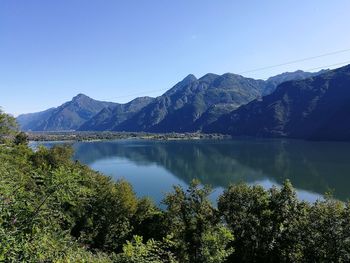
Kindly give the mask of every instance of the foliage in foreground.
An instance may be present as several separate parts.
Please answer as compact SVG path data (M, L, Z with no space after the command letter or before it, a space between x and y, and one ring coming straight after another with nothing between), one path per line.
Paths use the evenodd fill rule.
M106 177L71 159L73 151L70 147L62 146L49 149L42 147L35 151L31 150L27 145L25 134L18 134L11 128L3 128L3 143L0 147L0 262L122 262L126 263L193 262L350 262L350 205L329 198L312 204L299 201L291 184L287 180L281 189L274 188L266 190L259 186L237 185L230 186L219 198L217 206L213 206L207 198L211 192L209 186L202 187L196 180L186 190L180 187L174 187L174 191L165 196L163 210L156 207L149 199L137 198L129 183L122 181L113 182L110 178ZM5 124L0 119L0 126Z

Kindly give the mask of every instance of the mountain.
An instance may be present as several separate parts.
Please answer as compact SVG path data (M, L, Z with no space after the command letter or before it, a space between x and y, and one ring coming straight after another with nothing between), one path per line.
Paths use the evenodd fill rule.
M113 107L107 107L103 109L89 120L84 123L79 129L81 131L100 131L113 130L117 125L130 118L134 115L140 110L152 102L155 98L147 97L139 97L125 104L117 104Z
M221 104L215 104L209 107L193 124L193 130L196 131L200 131L206 126L216 121L219 117L223 115L231 112L236 109L237 109L237 105L233 104L227 104L223 103Z
M81 126L85 122L90 119L104 108L109 107L115 106L115 103L99 101L93 99L83 94L77 94L71 101L67 102L56 108L52 108L48 110L41 112L37 113L25 114L18 116L17 120L19 123L22 130L39 131L48 131L71 130L75 130Z
M266 81L253 79L234 74L228 73L221 75L209 73L198 79L193 75L189 75L164 94L156 99L130 119L128 119L115 127L114 130L119 131L137 131L160 132L192 132L197 131L217 120L221 116L257 98L270 93L282 82L286 80L297 79L301 79L319 74L300 71L294 72L287 72L271 78Z
M48 119L55 110L55 108L51 108L44 111L39 112L35 113L31 113L19 115L17 118L17 122L19 123L21 129L25 131L30 130L31 130L35 127L40 125L44 120Z
M134 116L114 128L114 130L123 131L137 131L160 132L181 132L194 131L195 127L194 123L213 105L220 104L224 107L228 106L231 110L254 99L262 94L265 85L265 81L246 78L238 75L228 73L223 75L208 74L199 79L193 75L189 75L160 97L158 97Z
M330 70L321 70L317 72L307 72L300 70L296 70L298 71L290 72L285 72L272 77L268 78L266 82L267 83L264 92L264 96L269 94L273 92L279 84L289 81L294 80L300 80L319 75L327 72Z
M283 81L294 79L300 79L318 74L300 71L283 73L267 80L257 80L230 73L219 75L209 73L198 79L194 75L190 74L165 93L157 98L141 97L124 104L96 101L80 93L70 101L56 108L52 108L42 112L21 115L17 118L22 130L41 131L60 131L64 130L99 131L109 130L120 131L174 132L188 132L201 131L203 127L207 126L214 122L220 117L255 99L271 93Z
M204 128L205 133L214 131L234 135L254 136L265 137L284 137L308 139L321 140L350 140L350 124L349 120L350 112L350 65L344 67L326 72L322 74L302 80L285 82L278 86L275 92L260 99L257 99L228 114L221 116L218 120Z

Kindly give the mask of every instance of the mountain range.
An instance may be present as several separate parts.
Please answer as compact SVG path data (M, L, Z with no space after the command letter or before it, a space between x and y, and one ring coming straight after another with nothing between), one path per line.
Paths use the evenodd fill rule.
M113 107L117 106L117 104L112 102L104 102L95 100L83 94L77 94L71 101L67 102L56 108L51 108L42 112L19 115L17 118L18 123L19 123L22 130L39 131L59 131L76 130L83 124L94 116L102 110L106 108Z
M205 127L205 132L215 131L216 132L238 136L271 137L283 137L318 140L350 140L350 124L349 120L350 112L350 65L344 67L329 71L319 75L302 80L287 81L278 86L274 92L260 99L257 99L241 107L235 111L223 115L216 121Z
M176 132L193 132L197 131L221 133L236 136L283 137L324 140L329 139L350 140L350 126L345 120L350 112L350 92L348 88L350 84L350 65L334 70L324 70L314 73L299 71L283 73L265 80L257 80L230 73L219 75L209 73L198 79L190 74L162 95L156 98L146 97L140 97L124 104L96 101L83 94L79 94L71 100L56 108L51 108L42 112L21 115L17 118L22 130L31 131L59 131L68 130L91 131Z
M17 119L22 130L27 131L66 131L70 130L91 131L136 131L159 132L188 132L199 131L215 121L221 116L231 112L239 107L274 91L279 84L287 80L302 79L322 73L312 73L300 71L284 73L270 78L266 81L253 79L230 73L219 75L209 73L198 79L193 75L189 75L165 93L157 98L141 97L124 104L94 100L83 94L79 94L69 101L56 108L51 108L42 112L19 115Z

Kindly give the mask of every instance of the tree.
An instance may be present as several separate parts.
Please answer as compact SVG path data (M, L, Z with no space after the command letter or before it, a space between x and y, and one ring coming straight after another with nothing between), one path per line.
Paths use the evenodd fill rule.
M303 239L303 229L307 223L307 217L308 205L303 202L299 202L292 186L289 181L286 181L281 189L273 188L269 190L264 190L261 186L233 185L229 187L219 199L218 207L220 212L236 238L234 242L235 252L231 257L235 259L244 262L297 262L302 259Z
M15 118L5 113L4 114L0 108L0 143L2 143L7 139L13 136L17 130L17 124Z
M234 242L235 252L232 256L234 259L245 262L254 262L263 257L268 253L269 247L269 241L266 236L270 230L269 219L271 212L269 209L269 194L260 186L249 186L245 184L240 184L238 185L231 185L220 197L218 203L218 208L225 221L233 233L236 238Z
M18 132L20 133L17 133L14 139L14 144L19 145L26 145L28 142L28 138L27 134L23 132Z
M306 234L304 253L306 258L308 258L313 262L350 262L350 212L349 205L333 199L328 195L325 200L317 201L311 208L308 214L308 223L303 230Z
M71 160L72 157L74 152L73 148L69 145L65 144L66 145L56 145L49 149L43 146L40 146L36 152L31 156L31 160L33 163L35 167L46 169L55 168L57 168L63 165L66 166L70 166L72 165Z
M92 194L86 204L85 212L81 216L74 230L75 236L79 237L84 243L89 244L92 248L110 252L114 251L115 252L121 251L123 245L128 239L132 237L133 226L132 225L132 220L137 210L138 200L130 184L123 180L115 182L111 182L110 178L104 177L97 177L92 189Z
M271 224L270 237L270 253L269 257L275 262L299 262L307 259L303 254L305 235L304 230L309 222L307 216L309 212L310 206L309 204L298 200L295 190L289 180L286 180L280 190L274 187L269 190L270 198L269 206L271 211L270 220Z
M226 259L234 252L234 248L229 246L229 245L234 239L232 232L227 228L220 224L210 229L202 235L201 239L202 245L201 252L202 258L202 262L209 263L225 262Z
M174 192L167 195L163 202L167 207L166 213L167 223L170 233L173 235L176 246L177 254L181 262L211 262L210 259L215 259L221 262L229 255L232 250L225 247L233 238L228 229L223 231L224 226L220 226L220 219L217 211L212 205L208 198L212 190L207 186L201 187L198 181L193 181L186 192L179 186L174 187Z

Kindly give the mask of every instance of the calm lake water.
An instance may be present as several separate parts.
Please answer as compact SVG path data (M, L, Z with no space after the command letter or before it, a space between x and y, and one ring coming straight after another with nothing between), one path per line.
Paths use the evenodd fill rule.
M314 201L322 197L325 192L331 191L335 197L341 200L347 200L350 196L350 143L328 142L309 142L294 140L285 140L275 139L261 140L248 139L244 140L233 140L211 141L207 140L189 141L158 141L136 140L124 140L92 142L78 142L73 144L75 151L75 159L115 179L124 178L132 184L136 193L140 196L151 196L158 204L166 192L171 191L173 185L179 185L186 186L192 179L197 178L204 184L210 184L214 189L212 196L213 201L221 193L223 188L232 183L245 182L252 185L257 184L267 187L274 185L280 186L287 177L297 189L298 197L304 200ZM48 142L44 145L53 145Z

